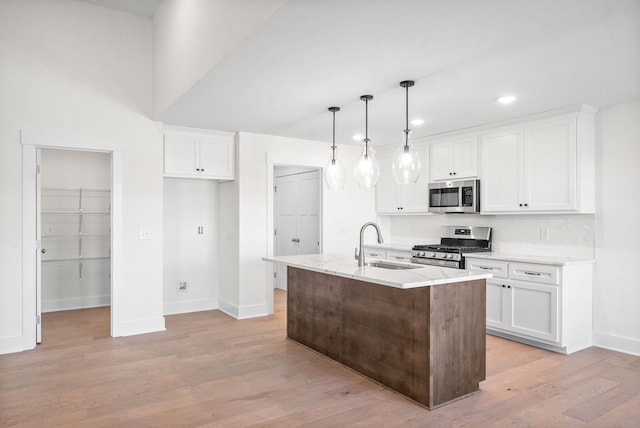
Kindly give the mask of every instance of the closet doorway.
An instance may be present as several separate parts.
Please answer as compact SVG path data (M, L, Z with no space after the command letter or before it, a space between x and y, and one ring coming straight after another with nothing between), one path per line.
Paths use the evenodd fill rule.
M38 209L37 238L40 242L40 249L37 278L37 298L38 315L42 315L36 330L36 343L43 341L42 330L44 324L46 341L47 323L68 325L80 335L109 335L110 313L111 291L111 153L74 150L37 148L37 154L40 171L37 178L36 202Z
M59 133L36 130L20 130L20 139L22 150L22 332L15 350L26 350L35 348L37 341L38 325L41 321L40 277L41 251L40 226L40 213L38 191L40 184L38 149L58 149L105 153L110 157L111 222L110 227L110 277L110 336L115 337L123 336L123 260L122 256L123 236L122 204L123 200L123 141L118 138L69 133Z

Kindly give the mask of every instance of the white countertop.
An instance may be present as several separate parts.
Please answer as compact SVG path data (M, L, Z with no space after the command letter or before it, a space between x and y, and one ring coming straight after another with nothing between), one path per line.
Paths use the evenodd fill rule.
M496 260L543 264L554 265L559 265L561 266L571 264L590 263L594 263L595 259L583 259L563 257L527 255L495 252L485 252L483 253L470 253L465 255L465 258Z
M326 254L308 255L269 257L263 257L262 260L272 262L285 264L290 266L323 273L404 289L438 285L464 281L468 281L491 278L492 274L449 268L419 265L419 269L395 270L376 267L357 267L357 261L351 256L345 256ZM404 263L393 262L393 264L408 264Z
M381 244L365 244L364 246L365 248L378 249L390 250L403 251L411 251L413 246L412 244L385 243Z

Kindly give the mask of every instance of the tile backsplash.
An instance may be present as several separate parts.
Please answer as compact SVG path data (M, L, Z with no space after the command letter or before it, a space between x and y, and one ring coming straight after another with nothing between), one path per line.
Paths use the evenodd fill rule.
M387 225L391 242L399 244L426 244L439 242L439 226L445 225L476 226L491 226L493 234L493 251L506 253L581 258L594 258L594 215L551 214L537 215L500 215L446 214L440 215L406 216L388 216L383 223Z

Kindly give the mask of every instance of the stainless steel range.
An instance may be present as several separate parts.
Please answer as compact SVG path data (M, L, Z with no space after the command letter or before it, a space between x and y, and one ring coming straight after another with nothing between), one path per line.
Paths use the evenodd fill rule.
M484 252L491 251L491 227L455 226L440 226L440 232L441 240L440 244L426 245L415 245L412 249L412 253L411 262L420 264L441 266L461 269L465 268L465 253Z

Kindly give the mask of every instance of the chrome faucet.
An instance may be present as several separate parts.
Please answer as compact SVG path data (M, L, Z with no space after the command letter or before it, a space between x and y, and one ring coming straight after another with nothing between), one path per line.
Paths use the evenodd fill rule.
M358 267L363 267L365 264L365 257L363 249L364 234L365 230L368 226L373 226L377 232L377 236L378 244L382 244L384 242L379 227L376 223L372 222L366 222L362 227L360 231L359 248L359 252L356 253L356 257L358 260Z

